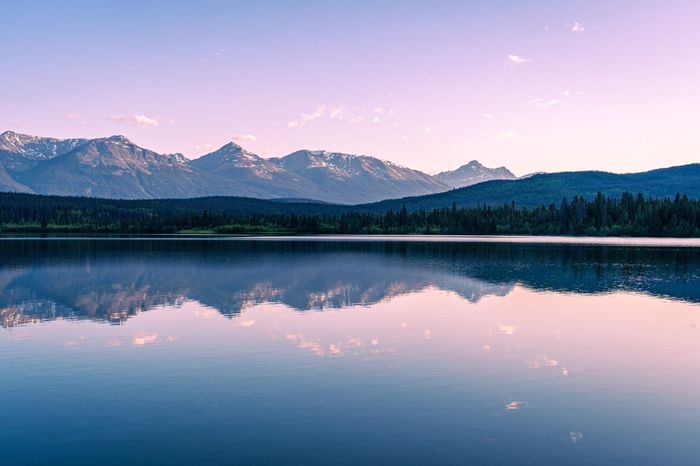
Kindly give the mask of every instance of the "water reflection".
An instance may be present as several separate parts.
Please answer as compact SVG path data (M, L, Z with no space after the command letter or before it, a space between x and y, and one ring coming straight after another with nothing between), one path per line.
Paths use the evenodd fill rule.
M371 305L431 287L457 294L472 304L487 296L506 296L516 284L535 290L588 294L616 291L633 291L695 303L700 301L700 251L692 248L616 247L581 245L407 243L403 242L222 241L212 240L6 240L0 241L0 318L4 328L56 319L87 319L118 324L139 313L160 305L179 306L186 300L194 300L227 316L236 316L246 309L262 303L281 303L297 310L319 310ZM498 331L509 336L517 331L517 327L499 322ZM552 365L543 354L533 364ZM254 321L241 319L237 325L252 326ZM145 335L139 340L146 344L152 336Z

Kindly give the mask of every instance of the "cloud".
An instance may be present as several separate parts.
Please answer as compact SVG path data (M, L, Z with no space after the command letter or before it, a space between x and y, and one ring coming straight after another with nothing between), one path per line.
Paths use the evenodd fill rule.
M342 106L337 108L331 107L331 109L329 113L330 118L332 119L343 120L349 118L351 118L351 114L347 111L345 107Z
M65 115L66 119L73 120L75 120L79 118L80 116L80 114L76 113L67 113L63 115Z
M428 126L426 128L426 132L432 132L432 127Z
M19 120L9 120L8 123L8 125L13 126L30 126L32 125L28 122Z
M585 31L583 25L577 22L575 22L574 25L571 30L574 33L580 33Z
M540 98L537 98L527 102L529 104L535 105L538 108L548 108L560 103L560 101L556 99L546 101Z
M381 108L374 108L372 111L372 112L377 113L384 113L384 110Z
M522 57L515 55L510 54L512 55L507 55L507 59L506 64L508 64L512 67L530 62L531 60L532 59Z
M363 121L363 117L362 116L358 116L360 117L353 118L347 123L349 124L359 124Z
M492 118L493 116L493 115L489 113L486 113L482 115L486 118Z
M147 117L144 115L134 115L131 120L132 124L136 126L142 127L146 127L150 126L159 127L159 122L155 119Z
M319 118L326 113L326 107L323 105L318 107L317 111L310 113L302 113L298 119L293 121L288 122L287 125L290 128L304 127L307 123Z
M140 333L132 335L131 344L138 346L142 346L146 344L154 343L158 343L160 341L157 333Z
M234 134L232 138L233 140L242 141L256 141L257 139L254 135L250 134L241 135L237 134Z
M202 150L202 149L206 150L210 150L214 148L214 146L213 145L209 143L206 143L201 146L197 145L195 148L195 150Z
M169 118L168 123L171 124L175 124L176 122L176 120L172 118Z
M563 94L563 96L568 96L570 95L570 91L568 88Z
M400 125L396 122L395 122L391 123L392 128L393 127L396 127Z
M379 122L379 118L378 117L374 117L372 121L372 123L377 123Z
M402 137L403 140L407 140L409 139L408 136L405 135L403 136Z
M549 27L548 26L544 26L544 30L547 31L549 30Z
M500 133L499 139L507 139L516 137L518 135L511 129L507 130L507 131Z
M111 116L107 116L106 119L108 121L117 124L121 124L126 122L126 118L120 115L113 115Z
M235 321L231 323L235 326L247 327L246 328L253 326L255 324L255 320L244 320L240 321Z

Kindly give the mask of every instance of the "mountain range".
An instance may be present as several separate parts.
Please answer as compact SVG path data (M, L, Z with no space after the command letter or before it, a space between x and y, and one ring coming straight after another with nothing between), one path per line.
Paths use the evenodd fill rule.
M8 131L0 135L0 191L126 199L187 198L210 196L233 196L266 199L302 199L342 204L355 204L376 202L381 200L437 193L491 179L514 179L514 175L505 168L489 169L474 161L456 170L434 176L373 157L322 151L301 150L283 157L265 159L231 142L217 150L192 161L179 154L161 154L139 147L123 136L92 139L60 139L31 136Z

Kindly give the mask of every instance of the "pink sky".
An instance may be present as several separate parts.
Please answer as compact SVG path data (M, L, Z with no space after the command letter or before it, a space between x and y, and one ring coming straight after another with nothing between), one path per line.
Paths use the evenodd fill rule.
M18 2L6 7L0 25L0 52L3 58L0 129L53 137L94 137L123 134L141 146L160 152L181 152L192 159L233 141L262 156L280 156L302 148L371 155L432 173L460 166L475 158L488 166L508 166L517 176L533 172L594 169L621 172L639 171L700 161L699 121L700 87L699 33L700 2L679 0L666 2L637 1L541 2L352 2L203 2L196 5L185 2L121 2L112 6L90 2Z

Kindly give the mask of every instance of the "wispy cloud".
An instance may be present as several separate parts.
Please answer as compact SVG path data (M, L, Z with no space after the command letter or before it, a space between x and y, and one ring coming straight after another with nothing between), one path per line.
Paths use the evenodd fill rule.
M124 116L118 115L112 115L106 117L106 120L112 123L118 124L122 124L126 122L126 118Z
M254 135L250 134L241 135L237 134L234 134L232 138L233 140L244 141L256 141L257 139Z
M527 63L531 61L531 59L522 57L517 55L515 55L509 54L511 55L507 55L507 57L506 64L510 65L512 67L520 65Z
M136 346L142 346L148 344L155 343L159 343L160 341L157 333L140 333L132 335L131 343Z
M516 137L518 135L511 129L507 130L507 131L500 133L499 139L507 139Z
M368 105L362 107L356 106L349 112L345 106L336 107L332 106L321 105L313 112L300 114L297 118L286 123L287 128L301 128L308 125L313 122L317 123L328 122L332 120L343 121L349 124L360 124L367 120L367 122L380 123L380 115L395 115L398 111L391 109L390 111L380 107L371 107ZM393 122L390 118L388 123Z
M323 105L319 106L317 110L311 113L302 113L298 119L288 122L287 126L290 128L299 128L304 126L308 123L321 117L326 113L326 107Z
M210 150L214 148L214 146L213 145L209 143L206 143L202 145L197 145L195 148L195 150Z
M349 113L345 110L345 107L341 107L339 108L331 108L329 115L331 119L336 119L341 120L345 118L349 117Z
M65 113L64 115L66 119L71 120L77 120L80 116L80 114L76 113Z
M538 108L548 108L560 103L560 101L556 99L554 99L546 101L545 100L540 98L536 98L527 102L529 104L534 105Z
M585 29L581 23L575 22L574 25L571 30L574 33L580 33L585 31Z
M428 126L426 128L426 132L432 132L432 127Z
M486 118L492 118L493 116L493 115L489 113L486 113L482 115Z
M148 126L158 127L159 123L157 119L147 117L144 115L134 115L131 120L132 124L136 126L143 127L150 127Z
M30 126L32 125L28 122L20 120L9 120L7 124L11 126Z
M568 88L565 92L564 90L563 96L568 96L570 95L570 91Z

